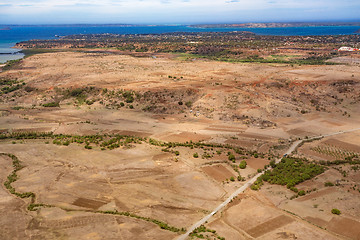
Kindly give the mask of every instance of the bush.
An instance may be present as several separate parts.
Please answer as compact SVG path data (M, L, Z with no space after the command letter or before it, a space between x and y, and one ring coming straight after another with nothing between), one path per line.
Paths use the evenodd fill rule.
M232 176L231 178L230 176L230 181L234 182L235 180L236 179Z
M88 145L85 145L85 149L90 149L88 150L92 149L92 146Z
M299 197L300 196L304 196L306 194L304 190L302 190L298 192Z
M193 103L190 101L186 102L185 104L189 109L191 107Z
M176 156L180 155L179 151L176 151L174 152Z
M335 208L331 210L332 215L333 214L340 215L341 213L342 212L338 209Z
M59 107L59 102L52 102L44 104L41 106L46 107Z
M246 168L247 164L248 163L244 160L242 160L239 165L239 168L244 169Z
M323 184L327 187L333 186L335 185L331 182L326 182Z
M275 168L276 165L275 160L271 160L270 163L271 168Z
M235 156L233 154L229 154L228 159L228 160L233 161L235 160Z
M194 158L198 158L199 157L198 153L194 153L193 156Z
M85 90L78 88L70 91L70 96L72 97L76 97L80 96L83 92Z

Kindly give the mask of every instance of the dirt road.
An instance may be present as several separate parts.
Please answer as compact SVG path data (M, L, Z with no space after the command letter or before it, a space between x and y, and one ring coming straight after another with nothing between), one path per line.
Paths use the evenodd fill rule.
M223 202L210 213L200 220L194 224L189 228L188 229L186 233L178 237L177 240L185 240L191 232L193 232L195 229L204 224L214 215L228 204L238 195L243 192L255 182L264 172L261 172L256 175L248 181L241 187L238 189L233 193ZM343 131L336 132L314 137L307 139L295 141L284 154L284 155L276 160L276 163L280 162L283 157L284 156L289 155L302 143L307 140L314 140L320 137L326 137L341 134L360 130L360 128L355 128L357 129L354 129Z

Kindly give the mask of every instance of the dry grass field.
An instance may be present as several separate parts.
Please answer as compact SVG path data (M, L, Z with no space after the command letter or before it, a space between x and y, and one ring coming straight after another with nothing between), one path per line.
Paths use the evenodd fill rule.
M0 136L15 136L20 133L53 132L51 137L31 139L8 137L0 140L0 175L0 239L175 239L187 228L212 211L233 192L273 160L284 153L294 140L360 128L360 73L358 65L302 65L216 62L202 59L183 60L174 54L165 54L154 57L137 57L112 53L80 52L55 52L34 55L23 60L16 66L0 73L1 82L9 79L20 84L19 88L9 92L1 91L0 101ZM248 190L239 196L206 224L207 228L216 230L216 234L204 233L203 238L248 239L360 239L360 184L359 165L342 162L336 165L334 161L360 154L360 130L308 142L299 147L293 156L306 157L312 163L329 162L324 173L295 186L307 194L293 198L294 192L284 186L265 183L259 191ZM119 135L133 136L142 140L125 143L119 141L111 143L120 146L102 145L104 141ZM17 176L11 185L15 192L5 185L14 170L13 158L9 154L13 154L24 166L15 172ZM105 139L98 142L75 142L69 136L101 136ZM333 207L342 211L340 215L331 214ZM21 193L33 193L34 197L20 197ZM247 162L246 169L238 166L243 160ZM327 181L334 185L326 186Z

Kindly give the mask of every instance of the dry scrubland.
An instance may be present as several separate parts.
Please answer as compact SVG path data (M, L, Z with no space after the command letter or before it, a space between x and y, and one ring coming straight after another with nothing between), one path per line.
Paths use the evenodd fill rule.
M197 59L186 60L174 54L158 54L154 57L137 57L112 53L87 52L59 52L39 54L27 58L0 74L1 81L0 124L1 132L0 155L0 178L2 183L0 191L0 238L65 239L173 239L198 220L209 213L237 188L284 153L293 140L356 128L360 127L360 67L350 61L359 56L343 57L335 61L347 61L348 65L318 65L260 64L228 63ZM266 182L256 191L249 189L234 200L220 213L216 214L204 227L191 234L190 238L261 239L360 239L360 179L358 157L360 153L360 131L355 131L306 142L293 155L300 158L306 157L311 163L322 164L324 172L308 180L296 184L296 190ZM54 133L42 137L22 134L48 132ZM331 214L333 208L340 209L341 215ZM240 167L242 160L247 162L245 169Z

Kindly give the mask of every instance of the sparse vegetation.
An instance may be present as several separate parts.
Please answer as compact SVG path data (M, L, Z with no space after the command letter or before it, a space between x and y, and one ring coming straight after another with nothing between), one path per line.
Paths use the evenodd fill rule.
M20 81L16 79L14 79L0 78L0 96L6 94L16 91L21 88L25 85L25 82Z
M11 184L18 180L17 171L21 170L24 167L16 156L12 154L0 153L0 155L7 156L12 159L12 164L14 169L12 173L7 177L7 181L4 182L4 186L8 189L10 193L15 195L21 198L32 198L27 208L30 211L35 211L40 208L47 207L54 207L56 206L42 203L35 203L35 198L36 198L35 194L31 192L27 192L21 193L16 191L14 187ZM151 222L157 225L162 229L174 232L184 233L186 230L185 228L181 228L181 229L171 226L166 223L152 218L144 217L131 213L127 212L109 211L94 211L95 213L110 214L126 216L139 219L146 221ZM72 211L69 209L65 209L63 210ZM79 209L75 211L80 211Z

